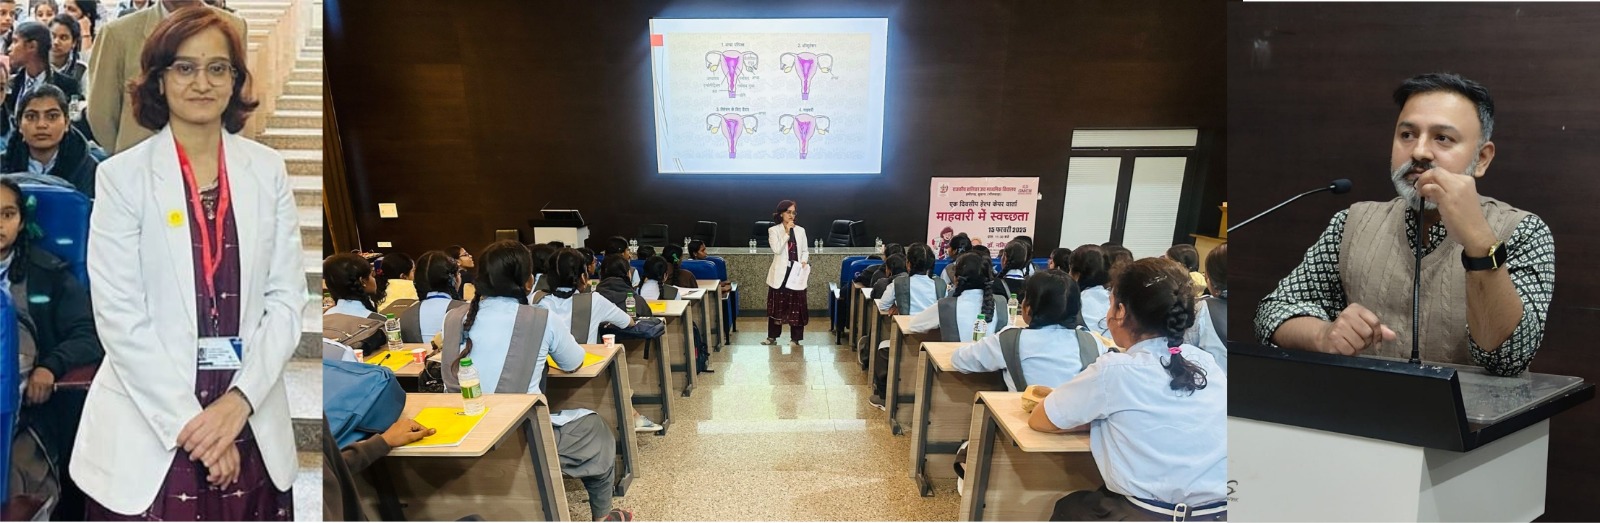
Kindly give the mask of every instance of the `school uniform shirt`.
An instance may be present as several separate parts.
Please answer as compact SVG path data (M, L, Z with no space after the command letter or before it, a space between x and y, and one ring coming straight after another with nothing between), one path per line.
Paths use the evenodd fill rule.
M1135 344L1124 353L1105 353L1070 381L1058 387L1041 403L1050 421L1058 427L1075 427L1090 424L1090 450L1107 488L1116 493L1166 503L1185 503L1194 506L1225 500L1227 476L1227 377L1208 353L1188 344L1180 346L1183 357L1207 371L1207 386L1190 394L1170 389L1170 376L1161 363L1170 359L1165 338L1153 338Z
M650 279L646 279L638 290L637 296L647 300L661 300L661 290L656 280ZM672 286L677 288L679 295L692 289L676 286Z
M400 279L394 279L388 281L385 298L377 307L381 311L400 299L419 300L414 283L410 280Z
M1046 325L1031 329L1023 328L1019 336L1018 345L1019 360L1025 377L1030 383L1052 387L1070 381L1083 368L1076 334L1074 330L1060 325ZM999 336L986 336L982 340L962 346L953 353L952 364L957 370L968 373L989 372L1007 370L1007 364L1000 345ZM1010 391L1017 392L1019 388L1013 380L1010 372L1004 372L1003 377ZM1097 342L1097 352L1104 353L1106 349Z
M1026 279L1030 271L1018 270L1014 270L1009 271L1000 279L996 279L992 287L996 294L1001 294L1007 284L1009 287L1009 293L1004 293L1008 296L1010 294L1017 294L1020 299ZM1002 283L1001 279L1006 280Z
M431 340L442 328L444 317L448 311L448 306L452 300L451 295L441 292L430 292L426 298L419 303L419 331L423 340Z
M1228 353L1225 342L1215 328L1209 313L1209 308L1204 303L1196 301L1196 318L1195 323L1185 334L1184 343L1198 347L1211 355L1221 369L1226 373Z
M369 318L374 312L366 307L361 301L341 299L332 307L325 311L324 315L337 314L342 314L362 318Z
M973 328L982 309L983 292L979 289L969 289L964 291L957 297L956 314L957 327L961 330L960 340L971 340L973 333ZM931 305L913 316L909 328L909 333L925 333L940 329L939 308L935 305ZM985 326L985 333L993 334L997 315L1006 314L1004 309L994 311L993 317L987 319ZM950 294L955 295L953 289Z
M518 308L521 304L515 299L503 297L486 297L480 300L479 309L471 331L466 333L463 338L472 340L472 352L468 355L479 374L483 392L491 395L500 379L509 350ZM581 366L586 353L567 329L568 324L555 321L556 314L551 314L539 343L539 350L527 394L540 394L539 380L547 363L546 356L555 360L558 367L574 368ZM558 427L595 411L580 408L551 413L551 424Z
M1106 320L1110 305L1110 293L1108 288L1102 285L1081 291L1081 311L1086 329L1107 338L1111 336Z
M632 320L627 313L605 298L598 296L592 300L590 325L588 330L589 336L587 340L578 340L578 343L588 344L598 343L599 335L599 326L605 322L620 327L625 327L631 324ZM551 311L550 317L552 321L570 329L572 318L572 302L571 298L564 299L548 293L543 299L534 305ZM566 292L571 288L558 288L557 291Z
M915 315L932 306L937 300L935 283L931 277L919 274L910 276L908 280L910 288L909 299L909 310L900 312L905 315ZM883 295L884 299L877 301L880 312L886 312L894 305L897 293L892 278L885 288Z

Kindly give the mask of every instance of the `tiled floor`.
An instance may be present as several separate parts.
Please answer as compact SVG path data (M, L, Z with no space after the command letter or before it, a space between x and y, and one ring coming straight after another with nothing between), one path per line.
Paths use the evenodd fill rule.
M615 506L633 510L641 521L947 521L956 519L960 500L952 481L936 482L936 497L921 498L908 474L909 437L891 435L885 413L870 406L865 399L871 394L868 377L855 363L855 355L848 347L833 345L826 318L813 318L801 347L759 345L765 337L764 319L743 319L729 346L712 356L714 374L699 374L692 397L677 399L674 423L665 437L647 433L640 439L641 473L625 497L615 499ZM574 521L588 519L587 495L575 480L568 480L569 506Z

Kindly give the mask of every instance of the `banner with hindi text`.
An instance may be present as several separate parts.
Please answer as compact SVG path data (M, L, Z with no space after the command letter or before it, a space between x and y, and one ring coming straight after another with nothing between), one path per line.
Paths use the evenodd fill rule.
M931 184L929 226L926 240L940 258L945 258L950 237L965 232L975 245L986 245L995 254L1017 235L1035 236L1036 211L1038 200L1038 177L1009 177L1005 178L933 178Z

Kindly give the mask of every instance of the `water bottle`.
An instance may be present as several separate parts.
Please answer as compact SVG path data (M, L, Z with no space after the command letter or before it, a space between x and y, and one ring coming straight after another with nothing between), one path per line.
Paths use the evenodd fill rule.
M875 238L875 247L878 253L881 254L884 252L884 244L881 237Z
M485 409L482 390L478 371L474 368L470 356L461 360L458 378L464 403L463 408L463 414L470 416L476 416L482 413Z
M403 346L399 321L393 313L384 314L386 319L384 326L384 331L387 338L387 348L392 351L397 350L401 350Z
M972 341L976 342L981 340L985 335L987 320L986 315L980 313L977 317L973 332Z
M1016 293L1011 293L1007 302L1009 317L1008 322L1013 325L1019 324L1018 318L1019 308L1019 303Z
M630 319L637 319L636 301L633 292L628 292L625 299L625 307Z
M757 253L757 241L753 238L749 240L749 253Z
M691 241L691 237L684 237L683 252L688 253L689 251L689 245Z

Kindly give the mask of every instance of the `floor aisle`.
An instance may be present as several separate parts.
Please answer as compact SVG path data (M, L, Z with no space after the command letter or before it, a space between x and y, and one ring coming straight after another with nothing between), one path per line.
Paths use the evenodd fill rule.
M959 503L953 480L936 483L936 497L920 498L908 473L909 436L891 436L885 413L869 405L870 384L848 347L833 345L826 318L813 318L800 347L787 345L787 329L776 347L759 345L765 336L764 318L743 318L730 344L712 357L714 374L700 374L692 397L677 399L674 423L666 436L643 434L640 441L642 476L634 481L626 497L616 499L615 506L631 509L644 521L765 521L782 520L947 521L956 519ZM576 481L568 480L569 506L574 522L588 519L587 495Z

